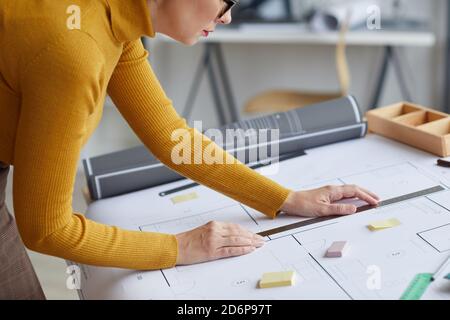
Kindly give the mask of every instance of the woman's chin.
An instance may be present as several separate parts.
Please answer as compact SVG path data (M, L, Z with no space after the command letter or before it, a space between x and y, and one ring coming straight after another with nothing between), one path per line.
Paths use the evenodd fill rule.
M188 46L192 46L198 43L199 41L199 36L197 36L181 41L182 43Z
M165 35L179 43L189 46L192 46L198 43L199 41L199 39L202 35L197 34L192 36L182 35L169 34L165 34Z
M175 39L176 41L188 46L192 46L199 42L200 35L195 35L195 36L189 37L182 37Z

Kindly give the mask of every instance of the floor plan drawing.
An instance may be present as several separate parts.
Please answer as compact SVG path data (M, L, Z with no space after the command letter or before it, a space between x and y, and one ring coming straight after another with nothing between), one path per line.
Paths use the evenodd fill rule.
M279 173L270 178L295 190L311 189L329 185L355 184L377 193L384 204L352 215L328 220L294 217L282 214L276 219L270 219L259 212L202 186L198 186L166 197L159 196L160 192L188 183L183 181L97 202L89 207L88 218L144 232L158 232L174 234L193 229L211 221L236 222L254 233L269 232L264 246L249 255L188 266L178 266L170 269L140 272L118 269L83 266L83 274L89 275L90 282L85 280L80 291L84 298L110 298L114 296L132 299L398 299L417 273L433 273L450 253L450 192L446 175L441 175L434 156L377 136L370 135L366 138L336 144L307 151L307 155L281 163ZM262 289L258 288L258 281L265 272L295 271L296 282L294 286ZM424 299L450 299L449 281L439 280L432 284ZM346 241L349 249L344 256L337 258L325 257L326 251L335 241ZM373 222L394 219L400 223L392 227L373 231L369 227ZM184 201L171 201L171 196L180 198ZM356 201L357 206L365 206L364 202ZM327 161L332 156L334 161Z

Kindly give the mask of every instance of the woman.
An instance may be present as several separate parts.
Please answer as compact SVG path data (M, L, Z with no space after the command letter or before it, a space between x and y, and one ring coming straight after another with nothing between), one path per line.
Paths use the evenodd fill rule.
M80 151L99 122L106 93L110 95L121 113L142 141L163 163L186 176L258 210L273 218L280 212L300 216L339 215L352 214L357 210L354 205L333 204L337 199L357 197L375 206L378 200L374 194L355 186L332 186L311 191L295 192L285 188L251 170L241 163L208 165L204 164L175 165L170 159L171 151L175 144L171 139L171 133L178 129L187 129L190 135L200 137L200 133L188 127L175 111L148 63L147 54L140 40L141 36L155 37L155 33L162 33L184 44L192 45L202 36L207 36L219 24L229 24L231 20L230 7L237 1L221 0L19 0L1 0L0 6L0 159L2 166L0 173L0 249L0 298L45 298L23 246L35 251L86 264L144 270L164 268L247 254L264 244L260 237L234 224L213 222L188 232L175 235L128 231L94 222L72 211L71 202ZM13 202L16 221L9 214L4 203L6 179L10 164L14 166ZM212 142L201 135L203 149L192 149L193 156L200 154ZM231 156L215 145L215 153L230 161Z

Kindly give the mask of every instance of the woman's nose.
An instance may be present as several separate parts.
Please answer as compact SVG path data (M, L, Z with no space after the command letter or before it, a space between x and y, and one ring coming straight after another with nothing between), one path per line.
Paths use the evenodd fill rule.
M227 25L231 23L232 19L232 16L231 11L232 10L228 11L225 15L220 18L219 17L219 22L220 24L224 24Z

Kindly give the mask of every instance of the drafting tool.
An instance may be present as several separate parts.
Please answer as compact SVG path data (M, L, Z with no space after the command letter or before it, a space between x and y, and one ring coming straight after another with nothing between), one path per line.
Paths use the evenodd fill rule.
M429 273L420 273L415 276L406 290L401 297L400 300L420 300L420 299L432 281L433 274Z
M447 267L450 262L450 256L444 262L438 269L434 274L430 273L425 273L417 274L412 281L402 296L400 300L419 300L425 292L429 285L434 281L439 278L439 274ZM449 274L443 278L450 280L450 274Z
M437 162L437 166L438 165L442 167L450 168L450 160L439 159Z
M445 190L442 186L437 186L432 188L431 188L398 197L382 201L376 206L367 205L358 208L357 211L358 213L372 209L389 205L397 203L419 197L428 195L437 192ZM325 217L315 218L284 226L279 227L271 229L259 233L257 234L264 237L272 235L298 228L322 222L337 219L342 217L340 216L331 216Z
M443 272L447 267L450 263L450 256L449 256L438 269L433 275L432 279L433 281L439 278L439 274Z

